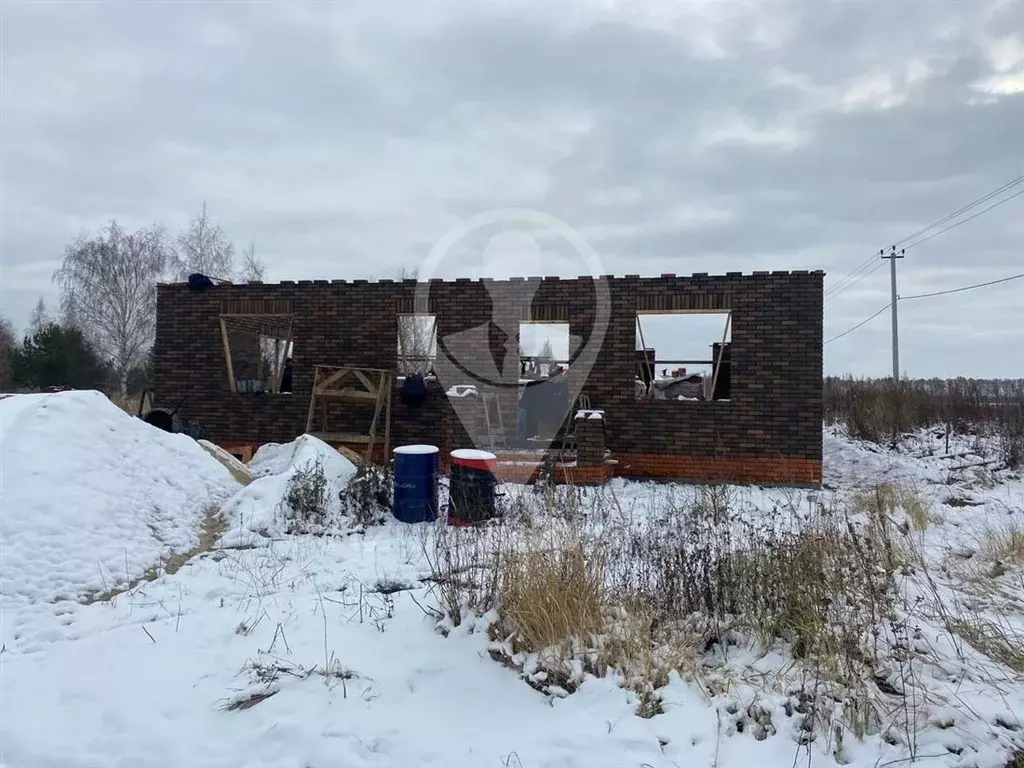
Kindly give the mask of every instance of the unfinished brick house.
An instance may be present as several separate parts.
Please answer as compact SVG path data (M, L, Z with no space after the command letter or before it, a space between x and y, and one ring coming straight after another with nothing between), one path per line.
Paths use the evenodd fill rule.
M172 407L184 400L179 415L202 426L206 438L238 452L269 442L286 442L307 431L358 451L366 447L368 424L377 423L372 456L383 459L394 446L413 443L437 444L444 458L453 449L480 445L486 402L455 396L454 385L474 385L473 379L455 380L458 363L426 381L426 396L411 404L401 395L400 378L408 362L400 351L399 330L412 321L432 324L429 369L447 354L448 340L472 339L458 354L492 370L502 353L515 362L497 366L497 377L512 395L496 402L504 424L519 425L524 410L516 405L523 392L517 330L530 323L567 327L569 355L562 363L572 388L562 423L553 427L559 442L559 478L579 482L599 482L610 477L819 485L822 472L822 386L823 272L792 271L681 276L429 281L309 281L212 286L199 290L182 283L159 285L155 365L155 402ZM726 333L706 340L707 359L663 360L639 342L647 315L708 315L724 316ZM536 472L544 450L519 443L496 451L514 480ZM684 388L654 387L651 378L680 364L691 364ZM691 366L704 365L708 372L702 387ZM593 350L592 365L579 363L582 349Z

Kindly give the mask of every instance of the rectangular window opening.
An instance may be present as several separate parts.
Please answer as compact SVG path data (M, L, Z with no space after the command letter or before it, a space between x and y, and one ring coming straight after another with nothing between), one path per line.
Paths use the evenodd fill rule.
M634 386L635 400L640 401L709 402L730 400L731 391L731 314L727 312L703 312L681 311L668 313L638 313L636 327L636 365Z
M245 395L290 394L292 390L292 357L294 348L290 318L253 315L230 315L221 317L221 331L230 389L235 393Z
M519 328L520 377L525 380L533 380L550 377L566 370L569 362L570 342L570 331L568 323L546 322L521 322Z
M397 364L399 376L425 376L432 375L437 353L437 316L432 314L399 314L398 319L397 344Z

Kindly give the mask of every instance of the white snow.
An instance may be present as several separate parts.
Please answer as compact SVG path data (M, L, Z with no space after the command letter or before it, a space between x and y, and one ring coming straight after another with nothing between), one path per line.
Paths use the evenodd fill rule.
M451 452L451 457L455 459L482 461L492 461L496 459L496 455L490 452L476 449L456 449Z
M10 647L23 633L35 606L55 614L75 610L78 601L88 595L120 588L174 553L187 551L196 544L204 511L238 487L228 471L188 436L168 434L126 414L99 392L81 391L39 395L18 395L0 400L0 588L3 642Z
M408 445L396 447L393 453L407 455L415 455L439 453L439 449L437 446L421 444L414 445Z
M637 698L614 677L589 677L571 695L546 697L489 656L488 619L470 617L446 636L438 633L426 555L439 527L390 523L347 536L284 535L277 513L290 476L319 458L335 491L355 473L352 464L313 437L261 448L249 465L256 479L240 490L223 467L186 438L156 432L85 392L0 401L0 456L3 484L3 636L6 646L0 657L0 764L6 768L338 768L432 766L447 768L625 768L838 766L825 740L799 747L797 721L785 715L786 696L765 694L766 681L792 680L793 661L776 650L760 657L739 646L719 661L724 687L714 692L673 674L661 692L665 712L648 720L636 716ZM824 440L826 488L815 492L773 488L734 488L739 520L774 520L784 508L842 496L868 484L889 481L911 484L932 504L936 520L921 536L925 550L939 558L966 544L986 523L1024 514L1024 482L1009 473L954 468L935 438L924 434L904 452L887 452L829 430ZM915 643L929 648L913 665L914 704L930 712L917 729L917 762L930 768L1004 768L1011 745L1021 743L1024 684L1020 676L979 656L958 659L948 635L921 619ZM176 573L146 582L111 600L57 611L45 601L61 579L42 575L66 563L80 563L82 585L89 581L84 564L104 554L112 536L133 562L162 554L153 530L130 523L129 508L173 539L192 543L199 508L221 502L232 488L238 489L224 505L232 526L219 548L196 557ZM878 733L859 741L846 733L841 764L862 768L913 765L904 746L885 743ZM619 481L580 493L611 496L624 515L652 506L666 485ZM755 704L767 708L775 730L761 740L736 725ZM177 503L180 516L173 520L151 513L141 500ZM237 712L226 708L259 693L271 696ZM945 503L955 495L977 506L957 507ZM468 458L492 458L487 451L462 450ZM895 698L891 710L898 719L905 699ZM961 443L950 454L971 451Z
M248 465L254 478L251 483L237 492L222 508L230 523L230 529L220 541L222 547L253 546L284 535L285 521L282 504L288 491L289 482L298 471L312 468L319 461L327 481L326 497L328 519L336 520L341 506L339 493L356 473L356 467L352 462L318 438L306 434L287 444L267 444L258 449Z

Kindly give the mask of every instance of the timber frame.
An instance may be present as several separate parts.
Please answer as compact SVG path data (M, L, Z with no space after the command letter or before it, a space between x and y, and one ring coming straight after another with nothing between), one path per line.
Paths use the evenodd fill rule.
M388 370L347 365L341 366L316 365L311 399L306 424L306 432L330 444L365 444L363 455L364 461L370 462L376 444L380 419L383 413L384 425L383 446L390 447L391 435L391 396L394 383L394 373ZM368 432L364 434L342 432L331 428L331 402L374 403L374 410ZM313 429L319 412L320 429Z

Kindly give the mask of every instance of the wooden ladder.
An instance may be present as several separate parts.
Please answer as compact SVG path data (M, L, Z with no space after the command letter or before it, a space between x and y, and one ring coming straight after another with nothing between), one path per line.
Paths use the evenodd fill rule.
M315 365L314 379L306 426L306 432L330 444L364 444L363 459L368 464L372 461L373 451L379 440L378 431L381 420L384 428L383 443L385 454L390 450L391 420L391 398L395 375L390 370L359 367L350 365L337 366ZM329 401L374 404L373 414L367 433L345 433L332 428L328 407ZM314 430L319 410L319 429Z

